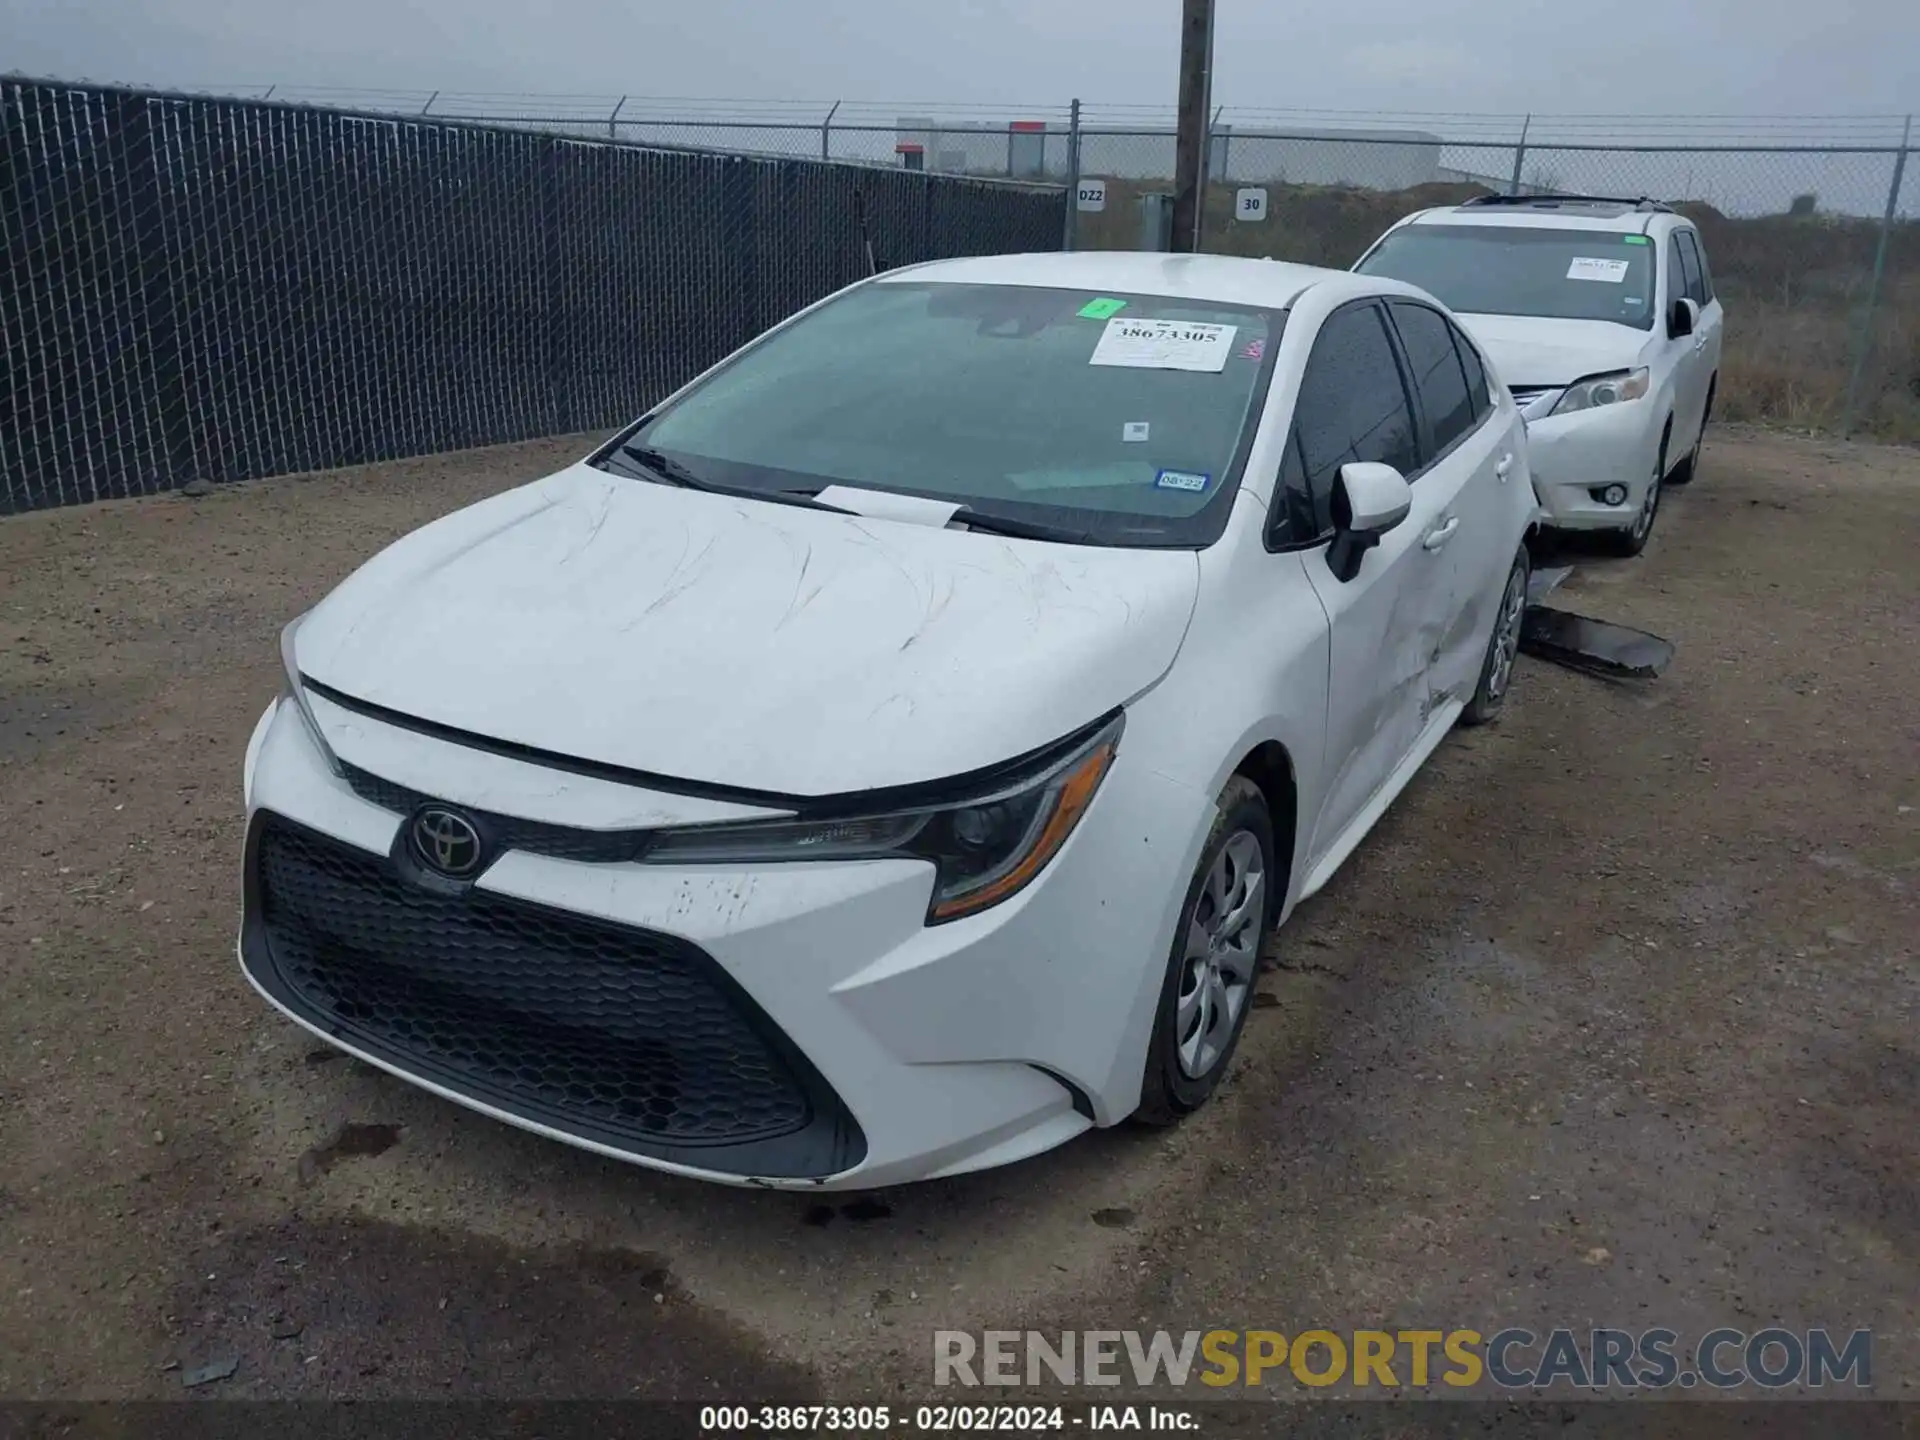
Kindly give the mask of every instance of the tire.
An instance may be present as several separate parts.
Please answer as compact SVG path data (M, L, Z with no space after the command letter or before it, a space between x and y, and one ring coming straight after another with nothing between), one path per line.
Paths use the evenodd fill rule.
M1217 801L1218 813L1183 904L1153 1024L1136 1121L1157 1127L1175 1124L1207 1102L1228 1068L1252 1005L1262 946L1277 903L1273 886L1287 883L1278 875L1271 817L1264 794L1251 781L1235 775ZM1228 915L1240 907L1248 911L1217 944L1220 890L1225 889ZM1224 1001L1227 1012L1222 1022L1217 1009Z
M1710 421L1717 383L1717 375L1710 384L1699 434L1692 450L1675 469L1665 482L1669 486L1682 486L1688 484L1696 478L1707 425Z
M1668 447L1671 439L1672 427L1670 419L1661 439L1658 456L1650 485L1633 523L1624 528L1603 532L1609 549L1613 554L1629 558L1637 556L1643 552L1654 528L1667 467Z
M1509 573L1475 691L1460 716L1460 723L1469 726L1489 724L1498 718L1510 687L1518 652L1520 636L1526 607L1531 565L1529 550L1522 544Z

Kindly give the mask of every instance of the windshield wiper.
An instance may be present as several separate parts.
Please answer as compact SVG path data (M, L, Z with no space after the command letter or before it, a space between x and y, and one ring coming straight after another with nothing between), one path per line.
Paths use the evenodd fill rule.
M982 513L969 507L960 507L950 518L948 525L962 525L969 529L1008 537L1076 544L1096 544L1090 531Z
M672 459L660 450L624 442L618 449L618 453L651 472L656 478L683 488L708 489L708 484L679 462Z
M623 443L616 452L649 472L660 481L678 487L737 498L762 500L843 514L855 512L816 499L803 491L771 489L767 490L728 485L700 476L658 449Z
M860 512L826 502L803 490L760 489L729 485L703 477L658 449L625 442L614 452L648 472L662 483L736 498L757 499L853 516ZM946 523L1007 537L1074 544L1100 544L1089 530L981 513L969 507L960 507ZM1152 534L1164 534L1162 527L1155 527Z

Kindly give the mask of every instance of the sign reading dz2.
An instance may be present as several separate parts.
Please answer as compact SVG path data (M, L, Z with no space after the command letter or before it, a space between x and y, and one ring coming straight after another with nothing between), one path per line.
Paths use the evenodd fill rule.
M1104 179L1082 179L1077 184L1076 207L1081 212L1104 212L1106 200L1106 183Z

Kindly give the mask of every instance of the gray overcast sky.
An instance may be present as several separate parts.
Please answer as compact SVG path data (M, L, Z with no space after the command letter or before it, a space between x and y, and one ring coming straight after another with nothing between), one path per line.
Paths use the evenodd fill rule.
M1172 106L1179 0L422 0L0 0L0 67L32 73L188 87L259 84L611 93L738 98L1061 104L1067 99ZM1270 0L1219 0L1215 100L1231 106L1386 111L1617 113L1850 114L1920 110L1920 3L1909 0L1361 0L1285 4Z

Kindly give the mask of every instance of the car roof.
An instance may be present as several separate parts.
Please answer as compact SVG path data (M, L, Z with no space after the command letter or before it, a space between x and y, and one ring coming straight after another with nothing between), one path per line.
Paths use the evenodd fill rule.
M928 262L887 272L878 278L881 283L904 280L962 284L1039 287L1099 292L1106 291L1282 308L1289 305L1308 288L1330 282L1354 283L1356 277L1343 270L1232 256L1102 251L1005 255ZM1392 283L1366 276L1369 290L1390 288Z
M1662 222L1683 225L1689 222L1666 207L1650 202L1572 197L1495 197L1491 202L1432 208L1410 216L1405 223L1500 228L1578 229L1621 234L1648 233Z

